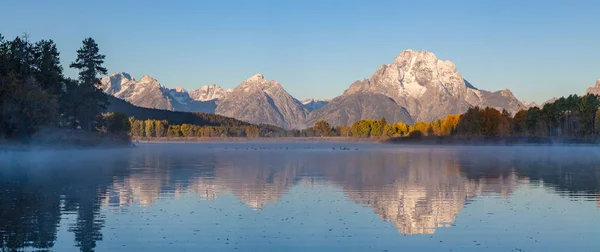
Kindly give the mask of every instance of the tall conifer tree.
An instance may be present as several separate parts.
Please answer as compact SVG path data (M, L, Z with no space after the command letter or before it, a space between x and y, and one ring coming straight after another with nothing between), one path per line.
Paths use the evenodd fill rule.
M106 110L108 102L108 97L99 87L100 82L99 75L107 75L107 69L102 66L104 62L105 55L100 54L98 46L92 38L87 38L83 40L83 46L77 52L77 59L69 66L79 70L79 84L77 91L79 99L77 117L81 126L89 131L94 130L94 124L98 123L97 116Z

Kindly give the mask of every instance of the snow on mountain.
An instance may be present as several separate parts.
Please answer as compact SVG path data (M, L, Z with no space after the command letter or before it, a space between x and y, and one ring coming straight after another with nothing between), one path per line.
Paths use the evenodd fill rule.
M443 118L447 115L464 113L468 108L475 106L506 109L513 114L532 105L518 100L511 91L507 89L494 92L476 88L461 75L451 61L438 59L434 53L423 51L405 50L398 55L391 64L381 65L370 78L354 82L344 91L342 95L330 100L308 99L301 102L287 93L280 83L267 79L261 74L254 75L241 83L235 89L226 90L214 84L203 86L190 92L182 88L169 89L162 86L158 81L145 74L139 82L126 73L117 73L102 79L102 89L107 93L128 101L139 106L172 110L212 112L250 122L271 124L288 129L304 128L319 120L326 120L333 125L351 124L354 120L382 118L409 123L416 121L431 121ZM600 79L595 88L589 88L588 92L600 91Z
M536 102L522 101L521 100L522 105L527 109L534 107L539 107L539 106Z
M127 73L119 72L105 77L101 79L101 84L100 88L106 93L127 101L137 106L149 108L180 111L201 112L206 112L213 113L216 106L214 102L202 102L191 99L187 91L180 87L173 89L169 89L163 86L155 79L149 75L144 75L138 82Z
M309 98L305 100L304 100L301 102L303 105L309 112L315 110L319 109L326 105L332 99L323 99Z
M464 79L462 75L456 70L455 64L447 60L440 60L431 52L423 51L405 50L397 56L392 64L384 64L369 78L362 81L355 81L341 96L359 93L372 93L383 94L408 111L414 121L430 121L443 118L449 114L457 114L465 112L471 106L488 106L502 109L507 108L510 112L515 113L523 106L509 90L493 92L478 89ZM329 109L333 111L341 111L334 109Z
M284 90L280 83L272 80L268 80L261 74L257 74L244 81L221 99L219 100L218 105L215 111L218 114L239 119L253 123L261 124L261 123L274 125L288 129L301 128L305 127L304 122L308 112L299 101Z
M229 93L233 90L231 89L226 89L226 90L221 87L216 85L217 84L209 84L211 85L206 85L199 88L195 90L193 90L189 92L189 96L193 99L199 101L205 101L216 100L220 99L228 93Z

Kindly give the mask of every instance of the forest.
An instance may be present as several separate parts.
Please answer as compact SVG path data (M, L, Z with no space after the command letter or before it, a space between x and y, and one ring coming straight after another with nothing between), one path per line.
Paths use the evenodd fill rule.
M115 142L128 143L129 139L126 134L129 129L125 127L127 122L127 117L121 114L105 113L108 102L108 96L98 89L99 77L107 74L107 69L103 67L105 56L100 53L98 46L92 38L87 38L82 41L82 46L77 52L77 59L68 65L69 67L78 70L78 79L66 78L63 73L63 68L60 62L60 54L55 43L51 40L29 41L28 35L21 36L11 40L7 40L0 34L0 141L29 142L42 139L49 142L74 142L94 144L111 138Z
M105 94L100 88L100 77L105 76L108 72L104 65L105 55L101 54L98 44L91 38L84 39L74 62L70 63L69 67L78 70L78 79L65 77L56 43L52 40L30 41L27 34L9 40L0 35L0 143L63 145L88 145L92 146L106 144L117 145L130 144L130 136L142 136L136 133L139 122L132 131L133 117L143 120L153 119L171 124L185 124L181 137L199 133L198 127L209 127L215 129L207 131L207 135L237 135L248 130L251 136L255 128L264 136L269 136L282 129L269 125L254 125L235 119L212 114L180 112L143 108L134 106L125 101ZM147 136L163 136L158 125L159 133L155 132ZM193 131L186 131L187 125L193 125Z
M342 137L365 138L398 138L445 137L453 136L466 137L538 137L584 139L596 139L600 134L600 99L594 95L589 94L582 96L572 95L558 99L550 103L545 104L542 108L532 107L527 110L521 110L514 115L504 110L500 111L493 108L472 107L462 114L448 115L443 119L430 122L417 122L411 125L400 122L388 123L384 117L379 120L359 120L351 125L333 126L322 120L317 122L313 127L301 130L285 130L269 125L254 125L241 123L213 125L188 123L170 123L168 119L158 120L138 120L130 117L131 130L130 135L134 137L305 137Z
M399 122L387 123L385 119L377 120L361 120L354 123L350 129L350 136L355 137L407 137L412 138L424 136L435 136L439 137L450 136L475 137L540 137L590 139L597 138L600 134L600 115L599 111L600 101L597 95L588 94L583 96L572 95L558 99L550 103L545 104L542 108L532 107L526 110L521 110L513 116L505 110L501 111L488 107L484 108L476 107L469 108L464 114L449 115L442 119L431 122L417 122L413 125L409 125ZM315 123L314 129L321 135L338 135L347 136L347 131L340 131L330 127L325 121Z

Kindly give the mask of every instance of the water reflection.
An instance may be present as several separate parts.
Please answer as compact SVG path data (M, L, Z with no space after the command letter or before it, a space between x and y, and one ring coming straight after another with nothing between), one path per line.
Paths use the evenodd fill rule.
M132 206L151 207L161 200L177 200L191 193L201 200L215 200L224 195L233 195L250 208L258 212L276 203L294 186L300 184L312 186L325 185L337 187L356 203L370 208L381 220L393 223L401 234L434 234L438 229L454 225L458 214L471 202L479 197L493 196L509 199L515 191L528 186L542 186L562 196L580 200L599 200L600 184L599 152L594 148L502 148L498 147L480 148L402 148L383 146L359 145L360 150L343 151L328 144L271 144L259 149L257 144L187 144L149 145L133 150L90 151L38 153L34 156L26 154L0 154L0 245L5 251L23 248L52 249L58 238L58 228L63 227L74 236L74 244L82 251L93 251L103 236L106 214L101 210L125 211ZM302 204L302 198L289 199Z

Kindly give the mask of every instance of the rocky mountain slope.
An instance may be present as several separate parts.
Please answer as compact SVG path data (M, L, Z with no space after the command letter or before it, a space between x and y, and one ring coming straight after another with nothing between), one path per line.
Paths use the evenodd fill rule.
M267 80L262 74L256 74L243 82L220 100L214 113L235 118L252 123L261 124L259 123L270 124L288 129L298 129L307 127L304 123L308 112L299 101L286 92L278 82L271 80Z
M138 82L128 74L123 72L119 72L101 79L101 84L100 88L106 93L129 102L134 105L146 108L151 108L175 111L198 112L214 113L216 106L216 100L200 100L192 99L186 90L182 88L169 89L163 86L155 79L148 75L144 75Z
M226 90L221 87L216 85L217 84L212 84L204 86L203 86L195 90L193 90L189 92L189 96L193 99L199 101L206 101L217 100L224 97L226 94L232 91L233 90L229 89Z
M278 82L266 79L263 75L258 74L251 77L232 90L226 90L214 84L208 85L189 92L182 88L170 89L163 87L158 81L147 75L138 82L127 73L117 73L102 79L102 89L107 93L141 107L181 111L206 112L232 117L252 123L261 123L270 124L288 129L298 129L313 125L317 120L326 120L332 125L350 124L357 120L386 118L389 122L398 121L409 123L416 121L430 121L443 118L447 115L463 113L470 107L476 106L506 109L513 114L534 105L521 103L509 89L494 92L478 89L463 78L451 61L438 59L432 52L405 50L398 55L392 63L380 66L370 78L355 82L338 97L331 100L308 99L301 102L286 92ZM600 80L596 87L587 91L600 93Z
M521 109L528 109L522 102L517 99L509 89L493 92L483 90L469 89L467 95L466 101L473 106L486 107L491 107L501 111L505 109L513 114L517 112Z
M381 94L392 99L399 106L405 108L414 121L430 121L443 118L448 114L462 113L472 106L488 106L501 109L505 108L513 113L524 107L509 90L493 92L478 89L465 80L457 71L455 66L452 62L439 60L432 52L407 50L400 53L392 64L383 65L368 79L355 82L346 90L342 96L346 96L361 93L370 93ZM333 121L329 123L339 124ZM332 117L327 115L323 116Z
M321 108L310 113L307 119L306 125L313 125L319 120L324 120L333 125L351 125L355 122L362 119L379 119L384 116L390 122L403 122L411 124L414 122L407 110L396 103L390 98L382 94L374 93L364 93L360 92L347 95L343 95L335 98L326 105Z
M540 107L536 102L522 101L520 101L523 106L527 109L534 107Z
M595 86L593 87L588 88L586 91L586 93L591 94L600 95L600 79L597 79L596 82Z

